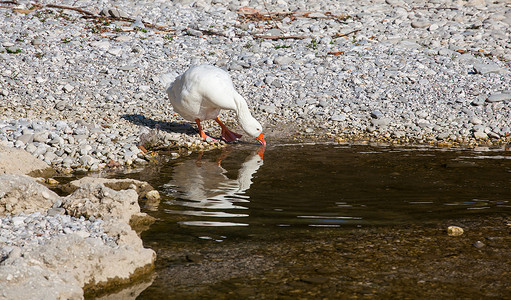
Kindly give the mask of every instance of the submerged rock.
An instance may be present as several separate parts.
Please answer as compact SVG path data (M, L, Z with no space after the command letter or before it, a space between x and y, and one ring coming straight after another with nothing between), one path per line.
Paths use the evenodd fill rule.
M449 236L459 236L463 235L464 231L461 227L455 226L450 226L447 228L447 232Z

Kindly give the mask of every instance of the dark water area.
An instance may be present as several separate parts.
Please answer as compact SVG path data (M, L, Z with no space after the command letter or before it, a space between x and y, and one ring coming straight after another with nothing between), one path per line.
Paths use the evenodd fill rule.
M222 233L222 227L238 227L241 235L256 228L300 226L317 227L337 227L363 225L385 225L432 222L444 219L480 214L511 213L511 152L507 151L434 150L422 148L389 148L361 146L304 145L270 147L264 151L254 146L233 146L226 149L198 154L163 165L154 176L140 174L140 178L147 181L159 189L165 197L158 215L174 226L192 228L198 231L215 231L214 226Z
M264 149L254 145L233 145L221 150L192 154L188 157L169 161L126 176L146 181L160 191L162 199L158 206L143 209L158 220L142 235L145 245L157 250L156 278L150 287L140 294L139 299L172 298L259 298L297 296L308 298L371 295L425 296L415 290L408 293L400 285L394 290L362 289L346 276L341 248L351 243L351 248L361 245L369 249L383 235L402 241L404 235L420 244L424 236L439 234L437 228L455 219L472 224L470 220L505 219L511 214L511 152L504 148L495 150L435 149L424 147L376 147L364 145L276 145ZM320 248L312 263L302 256L301 247ZM375 273L377 266L359 266L355 272ZM327 277L317 271L338 264ZM343 281L352 283L352 290L338 290ZM352 262L365 255L361 252L347 255ZM290 271L301 264L317 266L310 269L306 267ZM454 292L433 295L452 296ZM374 259L386 253L378 251ZM441 232L440 240L448 236ZM403 228L414 228L402 233ZM388 255L382 261L396 256Z

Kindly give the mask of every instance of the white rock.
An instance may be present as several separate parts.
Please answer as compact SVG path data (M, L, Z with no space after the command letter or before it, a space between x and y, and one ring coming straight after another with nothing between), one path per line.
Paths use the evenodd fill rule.
M107 41L95 41L91 43L91 46L98 48L105 51L109 49L110 47L110 43Z

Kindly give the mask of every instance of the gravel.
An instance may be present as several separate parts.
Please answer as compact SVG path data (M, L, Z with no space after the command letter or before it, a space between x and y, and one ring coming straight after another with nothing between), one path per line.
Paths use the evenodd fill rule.
M21 214L13 216L0 217L0 263L7 257L12 258L11 251L19 251L21 247L24 249L44 244L53 238L68 234L77 234L84 238L88 237L101 239L105 244L115 248L117 245L114 238L107 235L104 231L102 227L103 220L91 218L87 220L82 217L76 218L60 214L51 215L46 213L36 212L31 214Z
M339 1L266 1L269 10L314 13L278 16L269 21L246 18L237 10L244 5L264 12L267 8L259 1L147 1L60 1L59 5L79 7L95 14L120 18L97 22L75 10L44 7L52 1L44 0L2 5L0 13L0 144L24 149L60 170L99 170L108 166L143 164L151 159L145 150L159 147L203 149L220 146L200 141L192 124L188 124L174 113L165 94L165 83L194 64L212 64L229 70L238 91L245 96L254 114L266 126L269 145L280 137L270 129L283 124L284 131L306 138L336 137L341 139L360 138L408 143L431 143L498 144L507 143L511 124L511 43L511 8L506 1L461 1L439 0L429 2L389 0ZM299 36L295 39L257 39L258 35ZM231 112L224 116L228 123L236 120ZM205 129L217 130L212 124L206 123Z

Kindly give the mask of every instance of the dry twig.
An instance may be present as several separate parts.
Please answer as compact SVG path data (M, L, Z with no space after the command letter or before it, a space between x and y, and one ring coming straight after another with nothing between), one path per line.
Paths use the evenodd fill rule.
M354 30L350 32L342 34L336 34L333 36L332 37L332 38L336 38L343 37L356 33L361 30L359 29L355 30Z
M84 14L91 16L96 16L96 14L89 11L84 10L80 8L67 6L52 4L47 4L46 7L57 8L71 10L77 11Z
M458 10L458 8L452 7L413 7L412 10L422 9L429 10Z
M292 35L287 36L281 35L275 36L263 35L259 35L255 34L257 35L252 35L256 38L267 39L277 40L282 39L302 39L313 38L312 36ZM359 29L346 33L342 34L336 34L330 37L335 38L344 37L355 33L361 30Z
M268 39L276 40L281 39L303 39L312 38L309 36L305 36L291 35L287 36L281 35L276 36L260 35L254 35L255 38Z
M98 14L76 7L67 6L52 4L48 4L44 6L46 7L64 9L76 11L86 15L86 17L90 18L99 19L116 20L120 20L132 22L134 22L137 20L130 18L117 17L109 16L99 16ZM166 32L172 32L175 30L162 26L153 24L148 22L142 21L143 25L147 27L161 31Z

